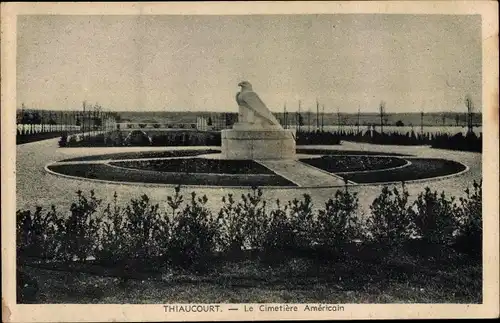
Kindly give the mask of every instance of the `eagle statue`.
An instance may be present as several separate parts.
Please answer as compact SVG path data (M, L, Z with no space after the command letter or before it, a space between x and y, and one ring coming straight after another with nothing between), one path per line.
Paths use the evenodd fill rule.
M252 86L248 81L243 81L237 85L241 87L241 91L236 94L236 98L239 108L239 123L257 125L266 128L282 128L280 124L276 118L256 93L253 91Z

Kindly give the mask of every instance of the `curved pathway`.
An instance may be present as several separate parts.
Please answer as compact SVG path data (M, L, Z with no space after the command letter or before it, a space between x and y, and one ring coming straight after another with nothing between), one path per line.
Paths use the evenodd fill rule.
M124 152L177 150L186 147L117 147L95 148L58 148L58 138L46 140L16 146L17 153L16 174L17 209L32 208L37 205L47 208L52 204L56 205L59 210L67 211L75 197L78 190L85 192L92 190L106 203L110 201L114 192L117 192L119 202L125 202L146 193L153 202L160 203L161 207L166 207L166 196L173 194L173 189L165 188L90 182L88 181L64 178L47 173L43 168L49 163L68 158L101 154ZM409 154L415 157L428 158L442 158L460 162L468 166L470 170L460 175L440 180L433 180L407 184L410 195L414 197L427 186L433 190L444 191L448 194L463 197L465 188L472 185L473 180L481 180L481 171L482 155L477 153L443 150L420 146L397 146L375 145L359 143L344 142L338 146L303 146L297 148L310 149L326 149L352 151L356 150L386 153L394 153ZM329 198L333 197L337 188L301 188L284 190L269 188L264 188L264 197L273 204L278 199L285 201L295 198L302 198L303 194L310 194L316 207L322 207ZM250 190L243 188L201 188L191 189L187 188L182 190L186 200L191 191L195 191L200 195L206 194L209 199L209 206L218 209L222 196L232 193L236 198ZM353 192L357 192L359 197L361 210L367 214L369 206L373 200L380 192L380 185L369 185L350 188ZM190 150L220 149L220 147L189 147Z

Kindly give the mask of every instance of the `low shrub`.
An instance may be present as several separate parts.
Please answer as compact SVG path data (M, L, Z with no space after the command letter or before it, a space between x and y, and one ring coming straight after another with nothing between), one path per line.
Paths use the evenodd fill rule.
M68 261L75 259L80 262L85 262L89 257L94 256L98 247L98 235L102 220L98 215L97 211L102 201L96 197L94 191L91 189L89 199L81 191L77 191L77 201L71 204L69 217L64 218L62 225L62 235L63 239L61 256Z
M241 201L238 206L241 211L241 215L245 220L243 229L245 234L244 248L262 250L264 243L267 230L269 223L269 218L266 209L266 202L262 197L262 191L260 188L252 187L252 192L241 195Z
M218 234L217 220L213 218L211 213L206 206L208 200L206 196L198 197L192 192L190 201L180 213L172 219L172 230L170 242L170 256L175 265L185 268L193 268L199 270L205 270L210 263L209 259L213 256L216 250L216 238Z
M221 229L220 234L217 241L219 248L222 252L228 253L236 256L241 253L245 243L245 233L244 229L246 226L245 221L247 220L243 215L241 205L236 203L232 194L222 197L222 205L220 211L219 211L217 220Z
M296 232L294 227L291 222L289 209L290 203L281 206L280 201L276 200L276 208L271 211L270 214L269 226L267 230L263 246L263 250L268 258L274 258L278 256L284 256L289 251L296 251Z
M466 197L460 197L459 200L460 203L456 209L458 214L458 230L455 243L459 250L463 251L476 257L481 257L482 243L482 181L478 182L474 181L472 189L471 191L468 187L465 191Z
M265 253L267 257L274 257L300 253L305 250L309 250L316 239L314 230L316 226L315 214L312 209L313 205L310 195L304 193L303 200L295 199L289 202L282 207L279 200L276 201L276 207L270 213L268 224L262 249Z
M338 145L342 140L385 145L430 145L435 148L470 151L478 152L482 152L482 134L478 136L473 132L469 132L465 137L461 132L453 135L445 133L417 133L413 130L406 133L402 133L395 131L384 131L383 133L373 130L369 130L364 132L351 130L339 130L330 132L324 131L306 131L298 132L296 141L298 145Z
M134 130L126 137L124 141L125 145L132 146L148 146L152 144L152 140L144 131L140 130Z
M139 270L157 270L167 266L178 266L191 270L205 270L214 264L214 257L219 255L232 257L250 252L262 256L261 260L276 264L289 255L311 257L328 261L345 255L360 243L396 251L411 241L424 242L443 247L453 245L461 252L476 257L481 257L482 237L482 184L474 182L472 190L466 189L466 196L457 200L427 189L418 195L414 203L408 203L408 192L403 182L402 188L383 187L380 194L370 206L371 213L364 222L359 215L357 194L349 191L348 186L336 192L334 196L326 202L323 209L314 212L311 196L305 194L301 200L295 199L283 204L277 199L276 205L268 210L261 188L254 188L236 201L230 193L222 199L222 206L216 216L207 208L207 196L199 197L193 192L186 203L178 185L173 196L167 196L166 200L169 211L164 212L145 195L131 201L125 206L118 206L116 192L111 203L102 209L102 201L96 197L93 191L86 197L80 190L68 214L61 214L53 207L46 212L39 206L33 212L26 210L17 210L17 252L20 260L30 257L60 260L66 263L86 262L93 258L100 264L121 268L126 275ZM417 243L417 252L425 253L423 245Z
M32 210L16 211L16 244L17 252L19 257L37 257L47 259L54 259L62 252L61 247L63 224L62 219L58 216L55 208L53 205L50 210L44 213L42 207L37 207L33 213Z
M386 186L383 187L380 195L375 199L370 207L371 214L366 223L369 233L370 238L374 241L383 245L392 245L399 246L410 238L414 233L411 208L408 203L409 194L406 187L403 182L401 193L396 186L392 190Z
M427 186L424 192L419 194L412 207L411 212L417 235L424 241L430 244L441 244L446 245L452 242L456 226L456 208L454 202L454 198L447 198L444 192L438 195L436 191L432 192Z
M337 252L341 252L343 246L353 242L353 240L361 238L361 223L357 213L358 205L358 200L357 193L353 193L349 192L346 185L345 190L337 190L333 199L330 199L326 202L324 210L319 210L316 226L317 237L320 244L330 250Z
M58 140L59 147L66 147L67 145L67 143L68 139L67 141L68 136L67 133L64 133L61 137L59 141Z
M115 191L113 198L113 203L107 205L103 212L103 217L102 226L99 232L99 241L100 243L96 251L96 258L102 261L112 263L117 263L121 262L129 256L128 243L123 243L129 239L129 234L127 230L127 219L124 210L117 204L117 195Z
M168 241L170 237L170 222L168 218L160 214L158 204L151 204L149 199L146 195L142 195L139 199L132 199L125 209L126 223L126 227L128 234L128 239L126 241L129 247L128 253L128 257L136 261L141 260L154 260L166 254L168 250L168 244L163 243L164 240ZM145 262L140 264L144 266Z

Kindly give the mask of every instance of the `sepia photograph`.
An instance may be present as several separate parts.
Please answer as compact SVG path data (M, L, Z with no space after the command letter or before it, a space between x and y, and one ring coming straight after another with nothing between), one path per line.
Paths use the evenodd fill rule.
M485 226L485 175L498 178L498 155L485 169L486 136L498 144L498 129L488 135L483 122L491 122L491 104L497 104L498 84L485 95L484 18L478 13L333 12L175 13L144 11L121 13L23 13L15 16L11 85L14 91L7 113L2 108L2 128L9 122L12 149L1 154L10 154L12 194L10 211L1 214L11 219L14 305L83 304L157 304L154 310L183 319L182 314L225 315L250 313L254 315L323 315L329 319L351 310L349 304L485 304L485 263L483 233ZM498 230L498 208L490 211L490 225ZM6 174L2 157L2 187Z

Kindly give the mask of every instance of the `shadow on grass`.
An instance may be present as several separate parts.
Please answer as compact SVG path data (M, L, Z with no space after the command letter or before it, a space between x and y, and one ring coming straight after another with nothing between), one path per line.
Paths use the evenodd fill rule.
M29 261L17 266L38 284L38 296L22 301L26 303L167 303L192 302L205 303L256 302L297 302L408 303L481 303L482 279L481 260L459 253L449 247L414 244L393 248L377 245L349 245L343 252L333 253L320 250L311 250L306 254L287 252L259 253L243 253L236 257L217 257L201 264L195 269L187 270L164 264L149 272L142 266L125 268L107 267L93 263L77 265L70 268L55 264L36 264Z

